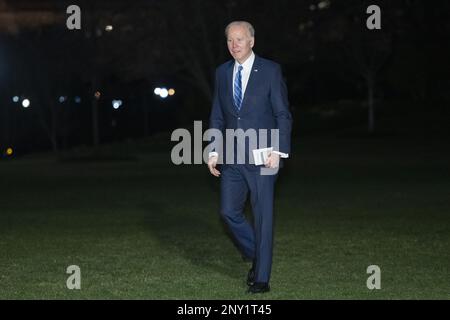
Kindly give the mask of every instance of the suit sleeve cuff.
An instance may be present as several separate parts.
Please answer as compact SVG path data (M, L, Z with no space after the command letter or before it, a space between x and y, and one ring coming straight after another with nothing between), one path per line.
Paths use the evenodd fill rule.
M208 156L208 158L215 157L213 156L218 157L219 156L217 152L210 152Z

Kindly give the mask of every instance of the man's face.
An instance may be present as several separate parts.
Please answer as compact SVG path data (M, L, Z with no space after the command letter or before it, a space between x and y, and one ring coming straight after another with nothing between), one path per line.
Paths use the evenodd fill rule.
M250 36L249 30L245 26L239 25L232 25L228 30L227 41L227 45L230 53L233 57L237 61L242 64L251 54L254 43L254 38Z

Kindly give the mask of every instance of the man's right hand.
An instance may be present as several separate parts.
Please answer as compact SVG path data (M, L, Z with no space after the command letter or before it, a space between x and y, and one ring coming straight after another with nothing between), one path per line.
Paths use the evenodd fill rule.
M220 172L216 169L217 161L218 161L218 157L216 156L210 156L208 160L208 167L210 171L211 174L217 177L221 176L220 175Z

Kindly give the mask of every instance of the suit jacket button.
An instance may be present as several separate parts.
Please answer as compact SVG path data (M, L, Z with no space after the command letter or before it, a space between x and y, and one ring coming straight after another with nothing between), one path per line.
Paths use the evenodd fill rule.
M242 118L238 117L238 121L239 120Z

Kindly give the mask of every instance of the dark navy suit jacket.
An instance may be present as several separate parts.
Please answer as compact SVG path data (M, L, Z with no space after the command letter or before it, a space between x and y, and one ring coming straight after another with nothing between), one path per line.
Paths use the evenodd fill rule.
M259 135L257 135L258 147L274 147L274 150L290 154L292 118L289 108L286 85L282 76L280 65L274 62L255 55L255 59L251 71L240 110L235 107L233 100L233 70L235 62L234 60L229 61L221 65L216 69L215 80L215 87L212 110L210 117L210 128L222 130L225 141L225 129L241 129L245 131L248 129L255 129L259 134L259 129L267 129L267 145L260 145ZM270 129L279 129L279 146L271 141L271 136ZM246 160L251 152L246 144ZM223 152L226 152L226 145L224 141L224 148Z

